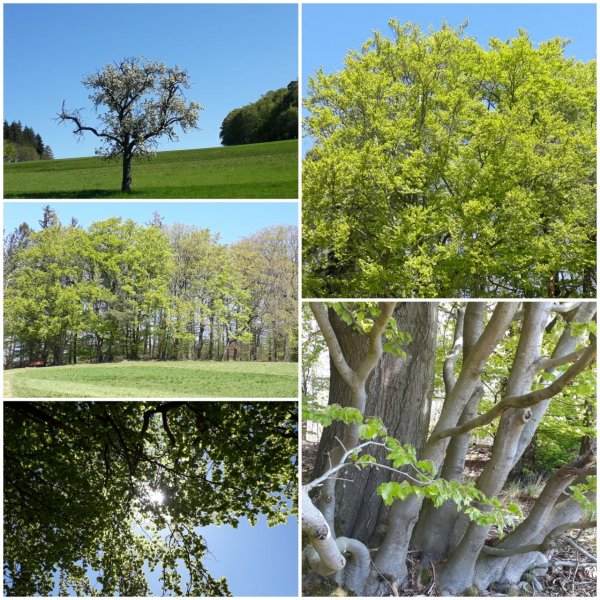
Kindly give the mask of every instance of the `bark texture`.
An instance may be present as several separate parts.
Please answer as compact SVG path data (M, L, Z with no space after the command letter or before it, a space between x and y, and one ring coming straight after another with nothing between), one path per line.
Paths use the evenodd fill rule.
M413 339L406 347L407 357L403 359L387 353L383 355L366 382L367 397L365 415L381 417L390 435L421 450L424 443L429 422L434 377L437 317L437 305L433 303L399 303L392 314L398 325L398 330L410 333ZM381 541L387 527L387 510L375 489L385 481L402 479L400 475L394 475L390 479L390 473L376 469L364 469L359 472L352 471L352 482L339 481L336 486L336 534L358 539L371 547ZM365 357L365 337L358 334L334 315L331 321L347 361L355 369ZM325 430L321 439L314 475L318 476L329 468L327 460L328 453L337 443L336 438L341 439L343 428L335 424ZM350 405L351 392L336 370L332 367L329 404ZM375 449L368 452L385 463L385 450Z

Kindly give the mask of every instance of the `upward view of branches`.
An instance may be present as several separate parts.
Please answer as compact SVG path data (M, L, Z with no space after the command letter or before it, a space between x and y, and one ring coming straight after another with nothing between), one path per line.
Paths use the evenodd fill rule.
M9 596L62 595L145 596L149 595L230 596L226 578L213 578L203 563L209 548L198 528L218 524L236 527L243 516L254 524L261 514L271 527L284 522L296 512L297 405L289 402L70 402L4 402L4 593ZM154 571L161 583L151 587L150 576Z

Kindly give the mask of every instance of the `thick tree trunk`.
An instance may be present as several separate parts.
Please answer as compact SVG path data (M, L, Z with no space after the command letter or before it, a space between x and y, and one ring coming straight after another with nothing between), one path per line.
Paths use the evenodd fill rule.
M367 380L367 397L365 415L380 417L386 425L388 433L404 443L409 443L420 449L424 443L428 429L434 377L437 318L437 303L399 303L393 313L399 331L411 333L412 340L406 347L406 359L387 353L383 355ZM336 487L336 533L350 538L355 538L370 546L375 545L381 540L385 531L388 511L375 491L381 483L390 480L390 474L377 469L364 469L358 473L353 472L351 483L340 481ZM367 344L365 336L355 332L330 311L330 319L347 361L355 369L365 357ZM334 424L324 431L320 444L314 475L318 476L328 468L328 452L337 445L336 437L341 440L342 428ZM351 399L351 392L332 364L329 402L349 406ZM385 463L385 451L378 448L368 452ZM391 479L401 480L399 474Z

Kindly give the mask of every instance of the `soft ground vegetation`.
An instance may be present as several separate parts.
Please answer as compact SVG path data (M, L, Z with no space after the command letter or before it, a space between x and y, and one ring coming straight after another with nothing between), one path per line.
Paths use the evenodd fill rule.
M121 192L119 183L122 167L116 162L93 157L4 165L4 198L172 198L293 199L298 197L298 140L281 141L224 148L160 152L150 161L144 159L134 160L135 185L129 193Z
M200 528L215 525L237 526L243 516L253 524L261 517L270 527L285 523L297 510L297 402L175 402L143 401L137 402L55 401L51 402L4 402L3 488L4 492L4 594L11 596L190 596L202 597L230 595L226 579L213 577L203 562L210 550ZM297 555L294 541L290 556Z
M595 567L595 553L578 545L596 525L596 431L595 410L596 302L456 303L438 306L436 302L325 303L311 302L312 327L303 327L304 391L307 399L303 417L322 428L313 471L303 489L303 528L306 535L305 561L307 593L316 591L325 577L359 595L382 596L425 593L447 595L538 594L557 567L574 567L573 576L588 581ZM331 366L328 405L319 400L325 381L314 376L322 348L327 348ZM566 546L577 549L578 557L564 566L556 553Z
M46 398L50 397L97 398L105 397L170 398L188 397L253 398L291 398L297 396L297 363L231 362L197 361L159 362L124 362L100 365L92 364L46 368L15 369L4 373L5 397L31 397Z

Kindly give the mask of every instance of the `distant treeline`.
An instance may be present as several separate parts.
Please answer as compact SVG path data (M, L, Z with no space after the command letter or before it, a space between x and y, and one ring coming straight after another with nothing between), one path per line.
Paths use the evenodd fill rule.
M57 365L80 362L109 362L121 359L177 360L181 359L297 361L297 231L295 226L272 226L231 244L223 244L217 234L205 229L179 224L165 226L159 214L146 226L119 217L96 222L84 230L75 219L63 226L53 208L45 206L38 232L24 223L4 239L4 329L5 367L22 366L37 362Z
M268 92L257 101L240 108L235 109L226 116L222 124L220 134L221 141L224 146L294 139L298 139L298 81L291 81L287 87Z
M43 142L41 135L35 132L31 127L23 126L20 121L8 123L5 119L3 125L4 149L4 162L19 162L37 160L46 160L54 158L51 148Z

